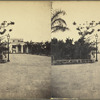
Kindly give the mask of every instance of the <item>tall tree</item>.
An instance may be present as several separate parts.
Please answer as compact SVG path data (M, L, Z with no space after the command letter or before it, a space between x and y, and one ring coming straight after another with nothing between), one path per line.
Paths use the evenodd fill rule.
M73 25L76 25L76 29L78 32L78 34L82 37L80 38L85 38L85 36L90 35L95 32L95 31L100 31L100 29L95 30L97 29L94 28L99 25L100 25L100 21L97 22L93 21L90 22L86 21L86 23L80 24L75 23L77 22L73 22Z
M89 22L87 20L86 23L80 24L75 23L77 22L73 22L73 25L76 25L76 30L77 30L79 35L82 36L78 39L79 40L75 42L75 45L74 58L89 59L90 52L96 49L94 46L95 46L95 42L91 42L90 39L91 35L96 31L100 31L100 29L99 28L95 28L95 27L100 25L100 21L97 22L93 21ZM86 36L89 35L89 36L87 39Z
M6 37L2 36L2 35L6 33L7 29L6 28L10 25L14 25L15 23L11 21L12 22L3 21L0 25L0 43L1 45L1 41ZM11 29L7 30L10 32L13 30Z
M11 21L12 22L3 21L0 25L0 58L2 61L2 56L4 51L7 50L6 45L7 44L1 41L5 38L5 36L1 36L6 33L8 25L9 26L10 25L14 25L15 23ZM11 30L13 29L8 29L9 32L13 31Z
M0 35L2 35L7 31L6 27L8 27L10 25L14 25L14 22L10 21L12 22L3 21L0 25ZM12 31L12 29L9 29L9 31Z
M60 30L62 31L69 30L69 28L68 28L65 20L59 17L61 16L58 16L62 14L63 15L67 14L66 13L66 12L62 10L58 10L60 11L54 11L54 13L52 13L51 22L51 31L52 33Z

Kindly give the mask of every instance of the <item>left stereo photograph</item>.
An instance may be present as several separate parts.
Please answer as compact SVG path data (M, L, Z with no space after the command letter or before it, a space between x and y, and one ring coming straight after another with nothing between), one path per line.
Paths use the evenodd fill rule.
M51 36L50 38L51 31L50 24L50 13L51 3L48 1L0 1L0 13L1 11L0 18L0 99L24 99L31 98L29 99L35 98L50 99L51 97L51 66L50 45Z

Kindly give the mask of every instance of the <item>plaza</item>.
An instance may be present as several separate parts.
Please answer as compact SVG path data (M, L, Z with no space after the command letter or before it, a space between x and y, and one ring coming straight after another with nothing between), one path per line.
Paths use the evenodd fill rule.
M10 62L5 63L1 63L0 66L0 98L22 98L20 99L27 98L50 98L51 96L50 92L51 94L50 88L51 90L50 80L51 82L50 77L51 77L50 74L51 73L50 69L51 64L50 57L34 55L26 54L10 54Z
M52 97L57 98L78 98L79 100L82 99L94 99L92 100L100 99L100 54L98 54L98 62L93 63L79 64L62 65L52 65L52 93Z

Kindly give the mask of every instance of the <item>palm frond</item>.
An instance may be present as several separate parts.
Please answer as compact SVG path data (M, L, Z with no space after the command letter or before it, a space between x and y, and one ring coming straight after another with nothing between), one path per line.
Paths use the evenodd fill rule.
M53 15L51 19L51 23L57 16L58 18L59 14L61 14L65 15L66 14L65 11L61 10L60 11L56 11Z
M51 26L52 32L52 33L60 30L64 32L65 30L69 30L69 28L62 26L58 26L60 25L52 27Z
M52 23L51 21L51 26L56 22L62 23L63 25L63 22L66 26L67 25L65 21L63 19L59 18L57 19L55 19Z

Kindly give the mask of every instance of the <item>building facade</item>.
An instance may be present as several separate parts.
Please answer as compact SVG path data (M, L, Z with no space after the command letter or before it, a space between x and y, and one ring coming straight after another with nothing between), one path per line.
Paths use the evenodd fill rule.
M29 53L28 51L28 47L27 44L22 40L24 39L10 39L9 48L9 52L12 53Z

